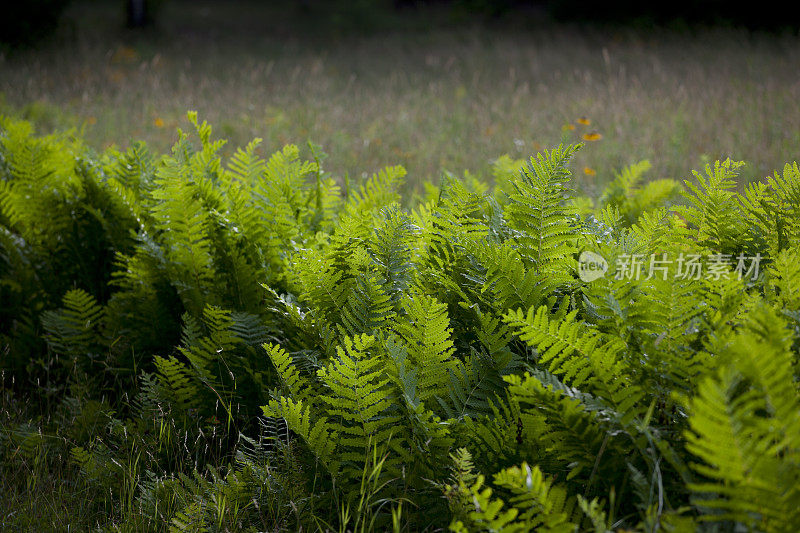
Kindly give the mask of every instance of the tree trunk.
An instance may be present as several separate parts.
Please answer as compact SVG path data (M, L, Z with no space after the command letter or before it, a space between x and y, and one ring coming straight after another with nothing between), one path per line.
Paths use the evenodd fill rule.
M128 0L127 4L128 6L128 26L132 28L137 28L144 27L147 23L146 0Z

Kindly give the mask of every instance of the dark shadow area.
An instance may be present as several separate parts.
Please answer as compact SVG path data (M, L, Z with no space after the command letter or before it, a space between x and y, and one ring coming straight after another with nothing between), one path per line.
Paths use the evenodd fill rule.
M455 26L484 25L534 30L553 23L564 22L603 27L630 28L664 28L688 30L711 27L721 27L776 32L796 32L800 24L790 5L784 2L734 3L719 0L662 2L568 0L314 0L250 1L118 0L102 0L90 2L73 2L69 0L33 0L9 5L0 19L0 44L11 49L40 45L59 33L67 38L94 25L111 28L116 32L125 30L169 32L190 30L204 32L208 38L246 38L255 33L269 32L277 37L322 40L352 36L366 36L389 31L431 31ZM178 21L164 13L182 13Z

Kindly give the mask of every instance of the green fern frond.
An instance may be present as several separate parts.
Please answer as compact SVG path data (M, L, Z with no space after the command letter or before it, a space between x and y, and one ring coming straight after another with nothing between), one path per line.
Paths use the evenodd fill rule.
M502 313L509 309L538 306L551 301L545 299L555 286L553 278L547 274L539 272L535 268L526 269L522 257L516 249L508 242L499 244L482 241L471 249L486 270L485 279L481 292L488 292L486 302L498 313Z
M264 344L264 348L277 371L282 384L285 388L285 392L284 396L297 399L309 403L309 383L298 371L290 355L278 345L272 344Z
M701 382L697 395L687 402L690 412L690 431L686 432L687 449L703 462L691 465L703 479L689 486L696 494L696 503L705 511L701 518L705 520L733 520L755 529L766 531L793 531L800 522L800 470L797 466L800 455L800 423L797 418L800 402L792 371L791 335L784 322L765 305L759 305L750 313L745 330L737 334L723 355L725 361L718 371Z
M482 351L490 357L496 367L502 369L506 369L512 362L514 355L509 346L512 338L509 326L503 322L501 317L482 312L476 307L477 315L478 313L479 324L476 328L476 336L482 348Z
M306 177L311 173L318 171L319 167L315 162L299 160L299 148L295 145L287 145L280 151L273 154L266 163L266 172L260 186L264 190L268 189L267 183L273 184L293 208L299 207L298 202L303 202L301 194L305 188Z
M606 186L598 202L601 206L610 205L620 206L624 204L627 197L631 195L636 188L641 182L644 174L650 170L652 166L648 160L643 160L623 168L620 172L615 173L615 178L610 182Z
M561 283L569 281L570 277L568 273L574 268L570 259L575 250L573 243L575 228L571 220L573 209L566 201L571 192L568 184L571 174L567 166L569 161L581 145L556 148L537 155L522 172L521 179L514 183L515 190L510 196L511 201L506 210L510 226L522 233L516 238L525 248L525 252L532 262L537 273L548 273Z
M777 173L767 179L772 193L774 210L773 214L775 227L778 239L776 252L782 250L784 246L791 245L797 246L800 239L800 197L800 167L796 161L792 164L786 164L781 175Z
M50 233L66 232L70 220L63 211L54 209L52 204L70 197L81 198L83 190L82 183L76 171L76 152L81 151L77 141L72 141L65 135L53 135L45 137L36 137L30 124L5 118L0 126L0 149L8 174L2 177L0 191L0 218L6 218L11 225L19 228L29 240L38 234L43 237ZM49 215L47 231L35 230L38 224L37 215L46 211Z
M126 152L114 154L113 152L104 168L106 176L105 184L114 194L122 206L130 212L140 225L149 223L148 216L149 193L151 193L156 173L156 161L144 142L135 142Z
M682 193L688 204L674 208L692 227L690 233L698 243L714 250L727 253L737 253L747 242L749 238L738 208L737 197L733 189L736 185L735 179L744 163L728 160L722 162L716 161L714 166L706 165L706 177L696 171L693 172L698 184L685 180L684 182L689 191Z
M263 141L259 138L254 138L243 151L240 147L230 159L228 163L228 179L239 182L244 185L252 186L261 178L267 167L265 161L256 154L256 150Z
M173 356L167 358L155 356L153 360L155 365L160 386L158 395L160 399L164 400L175 408L175 414L179 419L183 419L187 416L189 409L196 408L205 396L192 377L183 363Z
M157 201L152 210L155 228L164 234L166 242L164 250L177 289L182 296L186 306L195 316L199 316L205 306L208 295L214 292L210 290L214 273L212 252L211 221L209 214L199 198L200 192L191 175L188 174L189 166L186 161L186 147L179 142L173 150L174 156L166 160L158 173L153 198Z
M657 179L649 182L643 187L635 192L630 199L627 214L629 221L633 221L646 212L657 208L669 205L679 194L682 190L681 186L678 182L671 179Z
M338 439L338 435L326 417L312 418L311 408L301 400L296 401L286 397L270 400L268 405L263 407L264 416L280 418L285 420L290 430L300 436L317 459L326 469L332 475L336 476L339 471L340 458L334 453Z
M768 267L766 272L767 280L768 295L777 307L790 311L800 310L800 249L795 248L781 250Z
M657 208L653 210L643 213L631 227L631 236L636 240L638 245L636 251L648 257L652 254L662 252L668 242L673 242L675 238L670 238L668 233L671 214L666 208Z
M602 418L596 416L595 412L605 412L612 418L620 418L597 399L560 383L556 384L547 381L547 374L535 376L527 373L523 376L511 375L505 378L509 385L509 396L520 413L521 428L519 432L518 444L534 445L546 442L553 455L543 457L541 461L553 461L568 471L567 479L582 479L587 483L591 482L598 455L603 454L605 459L601 467L610 471L620 468L631 451L618 431L618 426L606 427ZM613 439L612 450L619 446L621 450L614 454L604 454L604 442Z
M580 524L580 509L576 504L576 499L568 497L566 490L548 480L539 468L535 466L531 468L528 464L523 462L521 466L508 468L494 475L494 484L512 493L509 502L513 507L520 510L517 520L523 521L530 530L567 533L575 530Z
M644 290L640 305L647 308L649 319L642 330L649 334L649 339L643 342L651 355L644 364L649 377L642 378L659 389L665 399L669 396L669 391L676 389L687 390L693 386L697 377L705 373L711 364L707 353L701 350L697 350L696 343L699 338L698 326L709 306L697 303L701 295L706 293L703 283L695 280L652 279Z
M407 216L399 210L399 206L394 205L382 210L383 222L376 227L372 238L369 242L370 253L375 264L379 282L395 304L399 301L409 284L412 268L410 243L416 230Z
M415 294L403 300L403 308L407 314L396 325L396 330L402 339L408 352L411 365L416 369L420 397L424 401L443 395L446 391L449 372L455 368L455 361L453 357L455 350L451 337L452 333L446 305L439 302L434 298L421 294Z
M520 339L539 350L538 364L547 367L549 371L561 377L568 384L579 389L583 387L609 402L618 410L624 420L629 420L638 413L638 403L644 395L639 387L631 383L625 372L626 367L624 357L626 348L625 344L615 339L606 339L598 332L575 321L576 311L571 312L562 321L551 321L548 317L549 309L544 306L535 311L532 307L526 316L522 310L510 311L504 316L504 320L519 331Z
M299 160L299 148L294 145L287 145L280 151L275 153L269 158L263 171L252 190L254 206L259 210L262 222L270 224L270 231L267 235L268 241L264 246L270 255L279 256L282 252L281 248L289 245L294 239L298 239L305 229L300 220L306 220L310 195L307 179L310 174L318 171L317 163Z
M433 214L432 242L441 246L446 246L448 241L455 239L459 241L468 240L476 241L486 236L488 232L484 218L485 196L468 190L461 181L450 177L443 183L435 210Z
M94 297L79 288L65 293L63 300L63 309L56 311L50 311L42 314L42 324L47 334L47 340L53 349L62 354L80 358L87 357L91 359L99 356L98 349L102 349L103 341L101 330L105 314L104 309L99 305Z
M320 397L328 404L331 415L337 417L344 433L350 435L352 439L343 443L347 445L363 445L366 441L358 439L371 435L385 437L377 440L383 443L393 428L387 427L390 421L379 417L390 405L386 390L389 380L383 372L381 360L368 352L375 342L373 337L363 335L352 338L344 337L344 347L339 348L337 358L318 372L319 377L330 389L330 394ZM357 457L342 457L352 459Z
M524 159L512 159L509 155L505 154L496 159L492 164L492 175L495 187L494 196L499 202L504 203L513 191L513 183L519 175L520 170L525 166L526 162Z
M396 472L395 468L406 458L408 452L399 444L402 440L398 433L399 416L392 413L392 393L391 380L385 370L385 360L370 352L375 350L375 338L365 335L344 338L344 346L339 348L337 357L317 372L319 377L330 391L320 396L320 400L326 404L326 412L331 425L339 436L337 443L337 460L342 462L343 475L350 481L357 479L361 476L366 455L371 445L390 446L394 453L386 462L389 471Z
M237 377L233 373L233 361L228 361L228 352L232 351L240 341L231 330L234 322L230 316L230 312L213 306L207 306L203 312L203 323L209 334L202 336L196 330L187 335L187 331L193 328L184 328L183 346L178 349L185 356L203 383L218 395L226 392L224 383L231 380L235 382ZM191 316L186 317L191 322Z
M328 263L320 257L308 253L304 258L304 262L298 273L299 280L302 285L302 298L318 317L318 319L333 324L340 324L345 306L355 281L343 271Z
M461 420L465 417L473 417L490 416L493 412L493 405L503 393L506 387L503 377L507 367L491 359L489 355L479 352L474 352L462 362L456 363L455 368L450 370L449 381L446 397L437 399L445 414L451 419Z
M568 497L565 489L554 484L544 476L539 467L531 467L524 461L521 466L504 469L494 476L494 485L508 492L510 496L507 503L499 498L492 499L493 492L491 488L480 489L484 486L484 478L480 474L474 483L467 485L463 480L458 487L462 499L469 503L462 509L457 509L460 517L451 523L450 530L459 532L474 531L511 532L520 531L573 532L579 528L583 519L582 512L584 508L596 516L602 514L588 505L578 506L577 499Z
M338 328L343 335L372 334L383 326L391 322L396 315L390 294L388 294L375 276L368 277L363 275L356 278L341 312L341 323Z
M681 188L677 181L666 179L648 181L644 186L640 186L644 174L652 168L649 160L644 160L624 168L605 188L598 202L600 209L614 207L618 209L627 226L631 225L645 213L650 210L662 207L676 196Z
M463 520L454 520L450 525L450 530L457 533L465 533L477 531L484 532L512 533L529 531L526 524L516 521L519 512L516 508L504 509L504 502L500 499L492 499L492 489L488 487L482 489L485 479L483 475L479 475L476 481L470 486L460 487L471 502L470 508Z
M396 190L401 180L407 173L404 167L398 166L387 167L376 173L347 198L344 208L346 213L352 216L367 212L374 212L400 200L399 195Z

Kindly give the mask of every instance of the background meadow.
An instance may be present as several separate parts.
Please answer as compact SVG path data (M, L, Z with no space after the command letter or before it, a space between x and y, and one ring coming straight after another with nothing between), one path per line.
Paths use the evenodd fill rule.
M309 138L330 154L325 166L340 178L360 179L387 164L402 164L409 170L409 187L438 178L443 169L459 174L466 169L488 179L491 161L505 153L517 158L596 132L602 136L576 157L579 185L592 195L622 167L646 158L654 165L648 177L681 179L706 162L730 157L747 162L741 180L762 179L778 163L796 158L800 135L800 41L794 33L762 33L726 28L662 28L552 24L535 10L484 21L459 17L445 9L394 13L393 18L361 19L327 13L328 26L297 8L279 8L265 2L165 2L158 12L156 26L141 33L123 30L124 14L117 3L70 5L57 35L34 50L3 55L0 61L1 108L32 120L45 129L81 126L88 142L98 149L114 144L127 148L132 140L145 139L154 149L165 150L176 140L176 127L186 128L185 111L193 108L229 141L228 150L261 136L267 153L289 143L304 144Z

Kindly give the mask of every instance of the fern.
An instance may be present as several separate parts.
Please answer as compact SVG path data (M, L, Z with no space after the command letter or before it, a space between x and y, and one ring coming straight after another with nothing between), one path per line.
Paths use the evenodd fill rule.
M519 520L523 520L529 527L544 531L573 531L578 524L570 522L575 509L575 501L568 498L565 490L548 482L539 468L532 468L524 462L520 467L513 467L500 472L494 477L495 484L506 489L513 494L509 503L522 510L519 516Z
M605 453L604 443L618 432L619 427L607 427L602 419L592 413L604 412L616 419L614 413L609 411L595 398L557 382L546 383L541 380L547 374L531 375L527 374L522 377L516 376L507 376L512 404L520 413L521 429L517 433L517 443L529 446L544 440L553 455L544 453L540 460L554 462L567 470L567 479L581 479L590 486L594 480L593 473L598 463L598 456ZM624 463L624 459L633 450L618 437L612 440L612 444L619 447L619 456L615 453L606 456L601 468L612 470Z
M452 331L449 327L449 321L446 310L446 306L427 296L419 294L406 299L403 306L406 315L396 328L403 341L408 352L411 365L418 369L418 391L423 402L444 394L447 389L447 379L451 370L455 368L455 361L453 355L455 351L451 337Z
M517 308L527 308L540 305L547 301L553 303L552 299L546 298L551 281L550 275L538 272L535 268L526 269L521 255L510 243L506 242L501 245L482 243L474 248L475 255L486 269L485 280L481 292L489 292L485 300L488 305L493 307L496 312L501 313L508 309Z
M308 161L293 144L266 156L258 139L228 155L208 124L189 113L190 128L163 157L141 143L96 154L71 133L37 136L26 122L0 119L0 352L4 395L0 454L16 472L56 472L68 446L89 494L114 512L112 525L121 529L359 529L554 530L726 530L791 531L798 528L798 391L800 332L798 253L799 168L795 164L737 193L738 162L716 162L685 186L685 206L672 206L680 185L670 180L644 180L646 161L622 170L598 199L574 195L568 166L577 146L560 147L521 162L504 156L492 165L494 187L477 175L446 173L419 196L399 203L403 167L388 167L358 184L323 170L326 155L312 142ZM610 267L592 282L574 276L578 251L601 255ZM714 271L695 279L684 272L687 257L715 260ZM634 255L643 264L639 277L623 268ZM16 423L39 405L42 413L29 423ZM738 277L758 253L759 269Z
M49 312L44 314L42 318L45 329L48 330L51 346L57 350L64 350L75 355L82 355L92 351L90 347L96 341L103 319L103 310L92 296L78 288L65 294L63 301L64 309L60 312Z
M286 393L285 396L298 399L307 402L311 402L309 386L309 382L301 376L289 354L279 346L265 344L264 347L276 369Z
M173 150L173 157L167 160L159 170L156 180L156 188L152 196L157 202L153 208L154 228L161 232L167 232L170 245L165 251L165 256L177 289L182 296L184 303L195 315L199 315L206 303L206 294L212 293L211 288L214 270L210 236L210 217L200 198L199 188L188 172L186 140L184 136Z
M450 530L455 532L482 531L496 531L506 533L528 531L526 524L515 521L519 511L514 508L503 510L504 501L497 499L492 500L492 488L483 488L485 480L484 475L479 475L474 484L463 489L472 501L472 508L465 518L466 524L461 520L454 521L450 526Z
M164 358L157 356L153 359L158 373L158 379L161 387L158 391L158 398L164 400L177 409L179 419L183 419L190 409L195 409L205 395L203 391L194 380L183 364L175 357Z
M648 181L644 186L640 186L644 174L651 169L651 164L647 159L624 168L605 188L598 202L600 209L612 207L617 209L627 226L631 225L642 215L648 211L666 204L676 196L680 189L679 184L673 180L665 179Z
M747 237L739 213L736 198L732 189L735 185L734 179L744 163L727 160L723 162L716 162L713 167L706 165L706 178L698 172L694 172L698 185L686 180L685 184L691 193L683 193L684 198L688 201L688 205L676 207L676 211L691 225L692 234L698 243L714 250L729 253L737 253L741 247L743 237Z
M391 300L397 303L408 286L411 275L411 249L408 242L413 238L414 228L407 216L399 211L397 205L383 210L385 218L383 224L375 229L374 237L369 243L370 252L378 275L377 280L389 294Z
M283 417L291 429L303 437L310 449L331 474L352 489L354 482L360 478L367 451L372 443L390 443L390 437L397 429L393 426L399 419L388 412L391 404L386 394L390 391L390 379L381 369L381 360L368 353L376 340L372 337L364 335L353 338L344 337L344 347L339 348L337 358L318 371L319 380L327 389L320 397L320 403L315 410L326 414L312 415L311 406L304 406L302 401L294 402L286 397L271 401L265 409L265 415ZM402 453L402 449L394 445L394 451ZM397 463L398 457L389 463Z
M344 335L372 334L386 324L390 323L395 318L391 297L385 290L376 276L372 276L368 273L356 278L349 295L342 309L340 332Z
M382 371L380 358L370 356L368 351L375 342L374 338L365 335L353 338L345 337L344 348L339 348L338 358L319 371L320 380L330 389L331 393L320 397L328 406L327 411L334 420L333 425L339 435L339 460L348 464L345 475L356 477L360 474L363 458L370 442L386 443L391 441L390 437L396 430L393 424L398 420L387 412L391 404L387 396L389 380ZM401 459L397 457L392 462Z
M104 172L106 176L105 184L122 207L134 217L139 225L150 224L147 199L148 194L152 192L156 170L156 162L154 157L143 142L134 143L125 153L112 153L104 166Z
M733 520L754 528L767 531L792 531L800 523L797 458L800 429L796 414L800 406L792 371L793 357L790 347L790 337L782 320L763 304L754 309L743 332L737 334L723 355L726 361L715 374L704 379L695 398L687 402L691 413L687 447L701 462L692 466L703 479L691 485L705 520Z
M407 172L402 166L385 167L386 168L375 174L355 191L351 192L346 201L344 208L345 213L351 216L366 212L373 212L396 202L400 199L396 189Z
M480 475L472 485L461 484L461 491L472 498L472 507L463 519L454 521L449 528L453 531L526 531L571 532L579 528L582 518L580 511L587 512L597 523L596 531L605 531L603 513L597 510L595 501L590 504L581 499L581 507L577 506L575 498L568 498L565 490L549 482L538 467L531 468L528 464L523 462L521 466L508 468L495 475L493 483L511 493L509 509L504 509L505 502L499 498L492 499L493 492L491 488L482 488L484 484L484 477Z
M800 310L800 255L796 248L783 250L775 257L767 272L768 276L767 287L778 308L783 308L787 310Z
M631 382L625 373L624 354L625 346L617 340L603 338L601 334L589 328L582 328L574 319L577 313L573 311L558 323L548 320L548 307L541 307L535 313L532 307L526 316L521 310L507 313L504 318L510 325L519 329L522 340L537 348L539 352L538 364L547 365L548 370L559 376L567 383L576 388L584 387L607 401L618 410L623 420L637 416L637 405L643 396L642 390Z
M769 255L776 255L789 246L796 246L798 241L797 223L800 218L797 206L800 199L800 169L796 163L784 165L782 176L777 172L772 176L768 177L766 183L758 182L749 184L745 191L745 195L738 199L751 227L751 231L760 243L766 243L769 247Z
M569 219L572 215L571 208L565 201L571 191L567 184L570 179L570 172L566 165L580 146L570 146L558 148L531 158L529 166L523 170L521 180L515 182L515 191L510 196L511 201L507 209L510 226L522 232L518 239L523 246L537 273L546 273L550 275L550 285L567 282L570 278L566 273L571 272L572 266L568 260L575 251L572 241L575 229Z
M91 295L77 288L64 294L63 308L57 311L47 311L42 314L41 321L46 333L45 338L51 350L56 353L61 371L65 373L67 382L80 387L102 386L96 375L108 361L103 358L108 355L109 343L105 337L105 315L104 310Z
M475 352L462 363L458 363L450 372L449 385L447 389L447 397L439 399L440 404L449 418L459 420L467 416L475 416L490 415L492 411L492 402L505 388L502 371L506 368L498 368L494 361L489 360L487 356L479 352Z
M339 461L334 452L336 448L338 437L334 427L325 417L317 418L312 421L312 414L309 406L305 406L301 400L294 401L290 398L282 397L276 400L271 400L268 405L263 407L265 416L279 417L285 420L288 427L303 439L317 459L331 474L336 475L339 471Z

